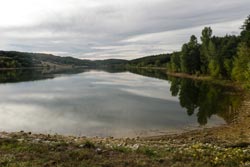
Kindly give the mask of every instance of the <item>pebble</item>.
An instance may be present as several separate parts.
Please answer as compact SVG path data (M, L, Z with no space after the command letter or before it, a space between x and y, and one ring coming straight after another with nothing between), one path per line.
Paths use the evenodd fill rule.
M141 146L138 144L134 144L131 149L134 151L139 149L138 148Z
M98 154L102 153L102 149L98 148L95 150Z
M46 144L50 144L52 142L47 140L43 142Z
M34 139L33 142L37 143L41 142L41 139L37 138L39 139Z
M23 142L25 140L23 139L17 139L18 142Z

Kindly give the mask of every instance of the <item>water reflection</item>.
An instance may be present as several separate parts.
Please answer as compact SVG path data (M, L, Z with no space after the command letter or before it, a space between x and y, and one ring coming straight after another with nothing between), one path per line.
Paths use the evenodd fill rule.
M61 75L71 74L75 74L89 71L89 69L79 68L42 68L38 69L22 69L4 70L0 70L0 83L12 83L28 81L32 81L48 79L52 79Z
M182 107L186 108L188 115L193 115L195 112L197 116L197 120L200 125L206 125L209 119L212 115L216 114L224 118L224 120L228 123L232 122L240 104L240 100L239 96L235 90L217 85L213 85L207 82L201 82L188 79L184 79L169 77L169 79L171 82L171 91L173 96L179 96L180 104Z
M237 115L237 110L240 106L241 102L241 97L240 93L235 89L231 87L227 87L217 84L213 84L208 81L200 81L189 79L168 76L164 70L142 69L135 69L137 68L131 70L131 72L141 75L162 79L170 81L171 85L170 89L172 96L178 97L181 106L186 109L187 114L191 116L195 114L197 117L197 122L201 125L205 125L208 123L208 119L213 115L217 115L223 118L227 123L231 123Z
M15 131L21 130L48 133L55 133L94 136L135 136L143 133L143 135L156 135L162 132L169 132L187 128L188 127L198 127L199 125L214 126L225 123L230 123L234 116L240 103L240 99L234 90L205 82L201 82L184 79L169 77L164 71L146 70L140 70L134 69L129 72L122 70L109 69L107 72L96 70L77 69L71 70L59 70L47 69L45 70L24 70L4 71L0 72L0 78L1 82L6 84L0 84L0 130ZM23 82L26 81L34 81L36 80L40 82ZM12 84L7 84L10 82L16 82Z

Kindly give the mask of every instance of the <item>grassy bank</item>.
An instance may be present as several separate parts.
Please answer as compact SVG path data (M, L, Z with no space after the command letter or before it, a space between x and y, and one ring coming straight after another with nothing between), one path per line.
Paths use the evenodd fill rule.
M0 145L0 166L70 166L109 167L132 166L139 166L137 167L148 166L162 167L171 166L230 166L243 166L250 165L250 150L247 143L239 143L234 145L224 144L220 144L214 141L206 143L192 139L185 141L181 139L166 138L156 139L116 139L108 138L104 139L96 138L89 138L65 137L56 135L52 136L46 135L34 135L21 132L23 133L1 134Z

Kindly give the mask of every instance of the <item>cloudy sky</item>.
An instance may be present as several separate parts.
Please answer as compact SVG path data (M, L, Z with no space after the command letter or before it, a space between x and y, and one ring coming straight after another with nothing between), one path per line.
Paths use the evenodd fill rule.
M130 59L160 53L172 52L180 49L182 44L189 40L190 35L194 34L198 36L204 26L212 26L215 35L221 36L227 34L239 34L241 26L244 20L250 13L250 0L0 0L0 50L12 50L34 52L50 53L62 56L72 56L85 59L98 59L117 58Z

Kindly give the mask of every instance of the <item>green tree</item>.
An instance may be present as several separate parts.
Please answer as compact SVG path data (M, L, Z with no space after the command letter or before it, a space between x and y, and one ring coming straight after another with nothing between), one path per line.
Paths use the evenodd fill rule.
M245 81L249 81L250 70L249 65L250 67L250 47L247 47L246 43L241 43L241 46L240 44L238 52L238 56L239 57L235 58L233 71L232 75L235 80L243 82Z
M181 64L181 71L186 73L193 74L194 74L198 71L200 71L200 45L198 43L197 38L193 35L192 35L189 42L188 43L183 45L180 58Z
M171 57L170 64L171 71L176 72L180 72L181 71L181 67L180 60L181 62L180 57L180 53L178 52L174 52Z
M248 85L250 85L250 45L250 16L248 16L248 17L245 21L242 27L243 31L241 33L241 42L238 49L237 56L235 59L234 64L233 72L232 73L233 79L237 80L238 81L246 83Z
M245 21L242 27L241 26L242 30L241 35L242 42L243 42L248 46L246 47L250 47L250 14Z
M213 37L210 39L208 47L209 57L208 61L209 61L208 70L210 75L215 78L221 78L230 79L231 75L233 60L237 52L237 47L239 43L239 38L235 36L230 36L228 35L224 37Z
M205 74L208 72L208 66L210 54L209 51L209 45L212 35L212 29L209 27L205 27L202 31L201 41L202 41L200 54L201 68L201 72Z
M155 62L155 66L158 67L162 64L161 63L160 60L156 60Z
M210 55L209 60L208 68L209 70L209 74L213 77L219 77L220 75L220 70L219 59L217 50L216 45L216 41L218 41L216 37L214 37L209 41L208 50Z

